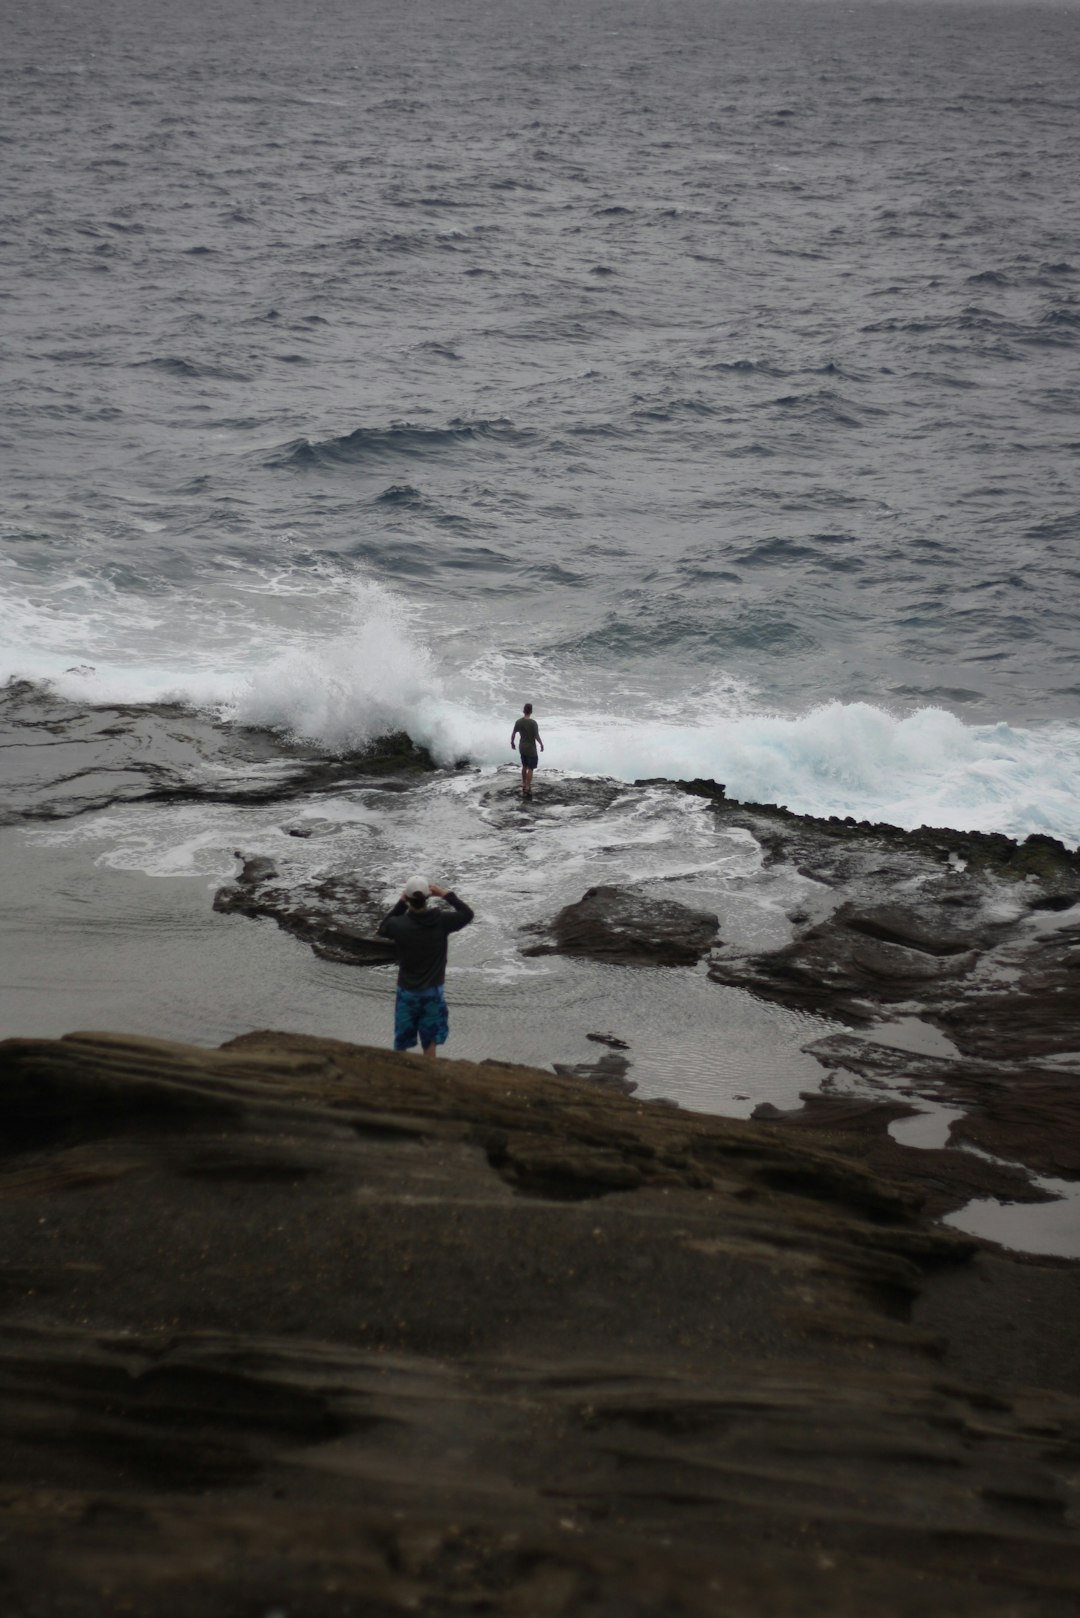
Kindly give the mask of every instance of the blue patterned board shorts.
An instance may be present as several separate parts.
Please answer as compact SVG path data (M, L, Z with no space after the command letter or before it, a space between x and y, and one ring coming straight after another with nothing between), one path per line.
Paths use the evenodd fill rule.
M413 991L398 986L396 994L395 1013L394 1049L398 1051L408 1050L416 1046L418 1036L421 1047L445 1044L449 1033L449 1019L444 990L442 985Z
M538 754L535 752L529 752L522 750L520 754L521 764L522 768L535 769L538 767Z

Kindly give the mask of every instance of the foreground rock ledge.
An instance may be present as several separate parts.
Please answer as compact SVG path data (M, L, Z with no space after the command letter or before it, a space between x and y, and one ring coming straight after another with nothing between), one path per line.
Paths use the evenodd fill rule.
M255 1033L216 1051L102 1033L0 1045L4 1216L0 1561L7 1610L24 1614L423 1614L498 1613L530 1618L779 1618L799 1614L1066 1615L1080 1599L1076 1496L1080 1441L1077 1267L1015 1263L921 1220L913 1197L797 1131L695 1116L518 1067L419 1060L302 1036Z

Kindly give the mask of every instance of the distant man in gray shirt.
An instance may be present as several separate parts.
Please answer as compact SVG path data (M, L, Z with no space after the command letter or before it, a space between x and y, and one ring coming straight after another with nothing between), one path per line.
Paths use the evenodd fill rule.
M522 771L522 792L523 798L531 799L533 773L538 764L537 747L542 752L544 748L537 721L532 717L532 703L525 703L522 716L515 723L511 737L511 749L515 748L516 738L521 737L517 745L519 749Z

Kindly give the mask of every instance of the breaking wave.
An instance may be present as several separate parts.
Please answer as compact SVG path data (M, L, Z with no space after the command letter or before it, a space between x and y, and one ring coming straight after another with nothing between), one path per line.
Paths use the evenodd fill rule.
M757 711L752 693L724 678L673 704L642 692L629 704L601 686L599 671L572 692L560 689L546 659L535 654L526 667L494 645L481 658L489 677L453 670L426 641L421 616L380 583L326 578L317 610L286 626L269 620L228 645L204 643L200 657L140 652L131 640L124 660L100 656L123 637L100 630L95 646L85 640L85 623L52 614L46 643L38 622L34 658L12 653L0 666L0 677L45 681L62 697L94 706L182 702L239 724L267 729L335 754L357 749L390 732L404 730L445 766L466 760L483 769L510 762L509 729L526 687L536 704L547 746L541 768L626 780L713 778L741 801L774 802L811 815L850 815L912 828L921 824L1022 835L1046 832L1074 845L1080 840L1080 726L1059 722L1040 727L969 723L937 706L898 716L868 703L829 702L792 715Z

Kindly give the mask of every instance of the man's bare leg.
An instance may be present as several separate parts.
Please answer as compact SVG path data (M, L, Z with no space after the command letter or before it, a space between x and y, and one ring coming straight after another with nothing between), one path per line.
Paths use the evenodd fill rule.
M429 1045L423 1046L423 1057L433 1059L437 1056L437 1046L434 1040Z

